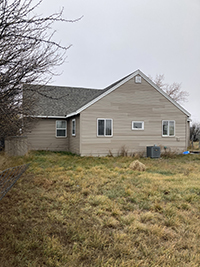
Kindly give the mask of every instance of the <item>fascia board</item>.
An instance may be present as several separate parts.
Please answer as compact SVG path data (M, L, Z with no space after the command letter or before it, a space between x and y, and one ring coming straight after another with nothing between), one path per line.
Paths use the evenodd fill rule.
M66 116L66 118L78 115L80 112L77 113L77 111L72 113L71 113Z
M65 119L68 117L64 116L43 116L37 115L39 116L32 116L30 117L41 118L51 118L54 119L52 118L57 119L55 118L61 119Z

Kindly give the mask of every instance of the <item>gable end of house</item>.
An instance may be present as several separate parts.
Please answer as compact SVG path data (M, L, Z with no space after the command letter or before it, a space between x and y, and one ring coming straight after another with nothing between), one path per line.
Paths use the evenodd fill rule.
M161 89L150 79L141 71L139 69L134 72L116 82L109 86L103 90L102 94L101 94L87 103L83 106L75 111L67 115L66 118L71 117L81 113L83 111L101 99L115 90L130 80L138 76L142 77L142 78L154 88L167 99L180 110L189 118L192 115L187 111L180 105L169 96Z

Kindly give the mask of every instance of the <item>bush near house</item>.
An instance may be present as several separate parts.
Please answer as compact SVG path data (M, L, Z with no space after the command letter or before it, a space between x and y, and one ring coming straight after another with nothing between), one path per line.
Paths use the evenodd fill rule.
M2 170L9 167L31 162L29 169L0 202L0 267L47 266L55 267L68 266L72 267L83 266L181 266L200 266L200 228L199 223L200 201L200 155L184 155L155 159L141 157L140 162L146 165L146 171L141 172L130 169L129 165L135 159L130 157L105 157L99 158L81 157L64 153L42 152L34 152L25 157L6 158L0 155L0 169Z

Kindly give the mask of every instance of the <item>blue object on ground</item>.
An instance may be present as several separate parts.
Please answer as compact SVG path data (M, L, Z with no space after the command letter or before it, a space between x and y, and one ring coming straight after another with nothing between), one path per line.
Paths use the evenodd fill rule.
M190 152L189 151L186 151L182 153L184 154L187 155L185 154L190 154Z

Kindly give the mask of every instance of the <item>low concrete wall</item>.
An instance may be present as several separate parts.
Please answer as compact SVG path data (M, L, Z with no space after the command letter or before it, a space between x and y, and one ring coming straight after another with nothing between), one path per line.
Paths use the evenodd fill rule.
M28 151L28 146L27 137L25 136L15 136L13 137L9 137L5 139L5 153L10 156L24 156Z

